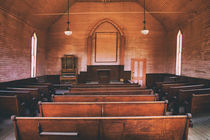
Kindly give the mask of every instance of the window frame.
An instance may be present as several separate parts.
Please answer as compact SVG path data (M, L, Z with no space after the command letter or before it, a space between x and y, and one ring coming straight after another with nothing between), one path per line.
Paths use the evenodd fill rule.
M36 33L33 33L31 40L31 78L37 77L36 76L36 69L37 65L36 67L37 55L37 37Z
M180 77L182 70L182 61L181 60L182 56L182 52L183 42L182 44L183 39L183 35L180 29L177 34L177 44L176 49L177 47L176 56L176 75L179 75Z

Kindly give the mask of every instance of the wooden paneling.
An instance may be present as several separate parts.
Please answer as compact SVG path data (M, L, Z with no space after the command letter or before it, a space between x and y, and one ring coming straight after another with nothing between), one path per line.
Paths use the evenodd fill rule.
M109 32L111 33L105 32L96 32L95 39L95 62L98 63L105 63L110 62L108 63L117 62L118 52L118 33L114 32Z
M110 65L112 66L108 65L110 66L102 65L96 65L94 66L88 66L87 71L87 81L98 81L99 79L98 74L98 70L107 69L111 70L110 71L110 81L120 81L120 78L123 78L120 76L124 75L120 72L123 72L124 68L123 66L119 65L112 65L114 66Z
M154 12L150 14L153 16L160 22L165 26L166 30L170 31L172 29L176 28L177 25L185 24L185 22L191 18L196 15L201 11L208 8L207 5L209 5L209 3L208 1L200 0L193 0L195 1L189 0L169 0L171 1L165 0L146 0L146 10L149 12ZM144 0L137 0L139 4L143 6L144 4Z
M55 15L51 16L43 15L36 15L38 14L55 13L57 12L62 13L66 11L67 11L67 1L65 0L45 0L44 2L41 0L35 0L37 1L29 0L25 1L15 0L2 0L4 1L0 1L0 9L4 9L4 11L13 15L19 19L23 21L28 24L40 29L46 29L57 20L60 16L61 15ZM70 4L73 4L74 0L70 0Z
M64 14L61 14L67 11L67 1L65 0L45 0L45 3L41 0L35 0L37 1L29 0L25 1L13 0L2 0L0 3L0 8L14 15L28 23L40 28L47 28L53 24ZM169 30L175 27L176 25L184 22L201 11L201 10L206 9L208 4L208 0L205 1L201 0L192 1L186 0L173 0L169 2L170 1L164 0L147 0L146 7L146 8L149 12L153 12L152 15L153 16ZM122 2L121 0L80 0L76 2L90 2L105 3ZM127 2L139 3L139 5L143 7L144 3L144 0L123 0L123 2ZM75 0L71 0L70 2L70 6L74 6ZM43 15L36 15L38 14L45 14ZM161 12L159 13L154 13L156 12ZM44 15L46 14L51 14L49 15ZM175 13L178 12L180 13Z

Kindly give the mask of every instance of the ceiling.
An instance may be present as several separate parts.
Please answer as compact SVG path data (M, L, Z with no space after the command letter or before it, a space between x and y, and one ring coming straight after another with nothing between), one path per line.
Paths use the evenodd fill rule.
M48 13L63 12L67 11L67 0L0 0L0 9L1 9L17 17L31 25L35 26L37 28L42 29L46 29L55 22L58 21L56 20L60 17L59 15L53 16L37 16L34 14L39 13ZM70 3L73 4L75 0L71 0Z
M49 16L38 16L34 14L41 13L63 13L67 11L67 0L0 0L0 9L1 9L13 15L27 23L40 29L46 29L48 28L54 23L58 20L61 15ZM152 12L151 14L164 26L166 30L169 30L182 23L188 19L199 13L201 11L207 8L209 8L210 2L210 0L146 0L146 7L147 11ZM144 3L144 0L77 0L79 2L117 2L124 1L122 2L129 1L136 2L143 7ZM70 0L70 5L73 5L76 1L76 0ZM155 13L157 12L162 12L160 13ZM179 13L176 12L181 12Z

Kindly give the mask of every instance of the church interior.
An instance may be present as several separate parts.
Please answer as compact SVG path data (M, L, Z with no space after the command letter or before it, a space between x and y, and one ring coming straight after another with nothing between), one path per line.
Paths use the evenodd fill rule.
M7 140L97 140L210 140L210 0L205 0L0 0L0 140Z

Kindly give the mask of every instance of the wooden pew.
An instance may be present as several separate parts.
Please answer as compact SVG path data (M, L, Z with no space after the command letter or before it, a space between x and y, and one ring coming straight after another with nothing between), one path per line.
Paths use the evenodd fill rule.
M21 104L18 99L18 96L0 96L0 116L15 115L19 116L20 115L22 114L23 110L22 111L23 107L22 109Z
M166 97L169 102L173 100L173 98L176 98L176 96L179 91L180 90L184 89L183 90L193 89L197 89L201 88L205 86L204 84L199 84L197 85L189 85L181 86L169 87L167 97Z
M162 84L161 85L161 86L159 94L160 98L164 100L164 98L165 100L168 93L168 89L171 87L180 86L188 85L190 83L164 83Z
M154 94L152 89L141 89L137 90L116 90L100 91L73 91L66 93L63 94L66 95L152 95Z
M54 94L55 93L55 89L52 83L42 82L39 82L35 83L30 83L25 85L41 85L48 86L48 91L50 95Z
M100 88L72 88L71 87L70 92L74 92L89 91L109 91L124 90L144 90L142 88L138 87L102 87Z
M40 110L40 115L43 117L100 117L119 116L158 116L165 115L167 107L167 101L148 101L146 102L39 102Z
M21 110L28 111L31 113L29 114L33 114L34 110L34 106L33 106L34 104L33 99L30 93L31 92L25 91L21 91L5 90L0 90L0 96L18 96L18 99L23 109ZM22 114L24 114L23 112Z
M39 111L38 105L38 101L39 101L43 100L41 98L41 93L39 89L40 88L19 88L10 87L6 88L9 90L20 91L27 91L31 93L29 94L31 94L33 98L32 99L32 105L31 103L32 107L32 111L31 109L33 116L36 115L36 112Z
M56 89L67 89L67 90L73 85L71 84L53 84L53 88Z
M21 91L26 91L30 92L30 93L36 102L38 102L40 99L40 95L41 97L40 92L38 88L22 88L10 87L5 88L8 90Z
M184 81L167 81L165 82L156 82L155 85L156 85L155 88L157 89L161 89L162 88L162 84L167 84L180 83L187 83Z
M112 140L188 140L189 120L191 119L191 115L181 115L177 116L163 116L127 117L18 117L12 116L11 118L13 122L15 130L15 135L17 140L41 140L45 139L54 140Z
M136 84L77 84L70 86L73 88L95 88L110 87L140 87L140 85Z
M189 85L189 83L169 83L165 84L162 84L161 87L162 92L166 93L166 91L167 93L170 87L182 86Z
M49 101L51 96L49 92L49 86L47 85L22 85L18 87L31 88L38 88L40 90L41 94L41 99L47 101Z
M52 101L55 102L120 102L137 101L156 101L156 95L53 95L52 97Z
M177 93L177 98L178 110L182 105L185 109L186 112L186 107L190 104L191 100L192 94L206 94L210 93L210 88L203 88L201 89L197 89L183 90L179 90L178 95Z
M195 114L206 113L210 113L210 91L209 94L192 94L190 106L190 111L193 115ZM189 112L188 110L187 112Z

